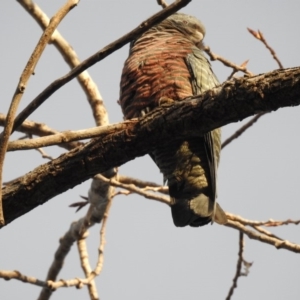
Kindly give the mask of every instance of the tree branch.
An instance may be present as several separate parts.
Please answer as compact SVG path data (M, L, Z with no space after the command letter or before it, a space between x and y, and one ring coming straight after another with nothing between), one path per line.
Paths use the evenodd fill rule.
M147 154L159 143L166 142L170 139L179 138L186 136L198 136L214 129L264 111L274 111L281 107L300 105L300 67L282 70L278 70L246 79L242 78L229 81L220 86L206 92L202 95L191 98L186 101L182 101L170 106L157 108L140 119L134 119L115 125L107 125L100 136L83 146L76 148L52 161L38 167L31 172L7 185L3 190L4 200L3 205L7 223L12 221L59 194L77 185L95 175L116 166L121 165L137 157Z
M278 249L285 249L296 253L300 253L300 245L290 242L289 241L280 239L274 236L270 236L263 233L263 234L258 233L248 228L244 225L238 222L233 221L228 219L228 223L227 223L223 226L230 227L236 229L245 234L251 239L257 240L263 243L269 244L272 245Z
M22 125L18 127L17 131L20 132L24 133L27 135L34 135L42 137L45 136L50 136L60 134L61 132L57 130L51 128L45 124L44 123L40 123L28 120L25 120L22 124ZM83 144L84 143L76 142L72 142L68 143L59 143L59 146L68 150L70 150ZM6 119L6 115L1 113L0 114L0 126L4 126ZM29 142L36 139L24 139ZM7 151L10 151L10 146L9 146L11 142L9 142Z

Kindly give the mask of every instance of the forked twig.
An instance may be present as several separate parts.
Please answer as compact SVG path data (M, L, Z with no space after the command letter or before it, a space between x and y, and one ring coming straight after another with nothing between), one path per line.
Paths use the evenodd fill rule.
M244 63L240 66L224 58L223 57L212 52L209 46L205 46L203 50L206 52L212 61L217 60L221 62L226 66L231 68L235 71L234 72L240 71L248 75L249 76L253 76L253 73L249 71L246 67L245 63Z
M227 80L230 80L238 71L239 70L233 69L231 73L228 77ZM239 67L244 68L246 68L249 61L250 60L247 60L243 62Z
M277 63L279 67L279 68L283 69L284 68L281 62L277 56L276 53L273 48L269 46L269 45L264 37L263 33L259 30L257 32L249 28L247 28L247 29L251 35L255 37L257 40L261 41L270 52L273 58Z

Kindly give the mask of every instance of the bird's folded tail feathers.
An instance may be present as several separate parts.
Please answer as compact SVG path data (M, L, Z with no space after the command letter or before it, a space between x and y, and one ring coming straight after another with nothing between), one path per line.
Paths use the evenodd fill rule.
M227 223L227 218L225 213L218 203L215 202L210 200L209 197L202 193L198 196L190 201L190 208L195 214L201 218L206 218L210 217L212 223L215 222L221 225L223 225Z

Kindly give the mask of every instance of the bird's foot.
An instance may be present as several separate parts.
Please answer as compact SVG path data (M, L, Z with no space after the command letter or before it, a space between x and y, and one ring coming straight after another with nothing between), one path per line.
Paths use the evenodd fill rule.
M173 99L166 97L164 97L164 96L160 98L158 102L158 105L161 107L168 107L173 105L175 101Z

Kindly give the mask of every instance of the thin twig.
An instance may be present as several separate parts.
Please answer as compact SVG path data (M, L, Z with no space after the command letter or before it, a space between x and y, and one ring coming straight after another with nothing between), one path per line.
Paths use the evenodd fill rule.
M25 120L22 124L22 125L18 127L17 131L20 132L24 133L27 135L23 138L25 139L29 135L33 135L40 136L40 137L58 134L61 132L51 128L45 124L32 121L28 120ZM68 150L70 150L82 145L83 145L83 143L74 141L75 142L57 144L59 146ZM6 118L5 114L0 113L0 126L4 126ZM8 145L8 150L9 148L9 143Z
M113 196L115 197L119 195L123 195L127 196L131 194L132 194L132 192L128 190L119 190L115 192Z
M54 260L51 265L48 271L45 284L42 286L44 287L41 291L38 300L44 300L49 299L52 293L52 289L49 287L48 282L53 282L57 277L59 273L63 266L65 258L68 254L75 241L80 238L81 234L89 227L89 216L93 207L90 207L89 211L85 217L81 219L76 222L72 223L69 229L66 233L60 240L59 246L54 255Z
M253 228L259 232L264 234L265 235L275 238L279 240L283 241L283 239L274 234L267 230L259 226L252 226L252 228Z
M259 118L268 113L269 112L264 112L256 115L252 118L244 125L240 128L233 134L223 142L221 148L222 146L222 150L223 149L234 140L241 136L245 131L251 127L254 123L258 121Z
M155 200L166 204L169 205L171 204L170 198L165 196L155 194L146 192L141 189L137 187L133 184L125 184L118 181L112 178L110 179L106 178L103 176L98 174L95 177L106 182L115 187L119 187L129 191L140 195L146 197L144 198Z
M233 221L229 219L227 223L224 226L233 228L238 230L242 232L247 235L250 239L254 239L259 241L265 243L272 245L276 248L279 249L285 249L296 253L300 253L300 245L292 243L286 240L283 240L268 236L264 234L260 234L248 228L241 223L237 222L238 221Z
M33 139L21 140L9 142L8 147L8 151L24 150L28 150L43 147L68 143L80 140L93 138L101 136L104 133L110 132L112 133L117 130L124 128L124 124L128 123L130 121L126 121L122 123L111 124L106 126L95 127L76 131L67 131L59 132L56 134ZM135 122L138 122L137 118Z
M237 286L237 282L238 280L241 276L245 276L246 273L247 275L249 271L244 273L242 272L242 268L244 260L243 256L244 248L244 235L240 230L239 235L239 247L237 264L235 276L234 276L232 285L230 289L226 298L226 300L230 300L234 292L234 290ZM252 266L252 263L251 264Z
M6 151L10 135L14 124L14 120L17 109L26 88L27 83L31 75L34 71L35 67L54 31L61 21L72 8L77 5L79 0L68 0L66 4L55 14L48 26L43 33L38 43L24 69L22 73L17 87L13 97L11 103L7 116L6 121L3 132L0 136L0 186L2 186L3 166ZM2 207L2 192L0 189L0 225L4 225L4 219Z
M287 225L292 224L296 225L300 224L300 220L292 220L290 219L283 221L276 220L270 219L266 221L255 221L246 219L241 217L241 216L229 213L227 213L227 217L233 221L237 221L245 225L254 226L266 226L266 227Z
M23 282L32 284L38 286L43 287L47 285L48 284L44 281L37 279L34 277L25 275L20 272L16 270L10 271L4 270L0 270L0 278L7 280L15 279Z
M168 7L168 3L167 5L166 1L162 0L157 0L158 5L162 6L162 8L164 8Z
M135 178L127 176L121 175L119 173L118 178L118 180L122 183L129 184L133 184L140 188L152 187L157 188L161 188L162 186L159 184L153 182L145 181ZM168 188L167 186L163 186L163 189L164 188ZM164 193L166 193L163 191L158 191Z
M279 226L292 224L297 225L300 223L300 220L293 220L289 219L284 221L276 221L271 219L271 220L268 221L264 224L263 225L267 227L274 227Z
M54 158L46 153L43 149L44 148L36 148L36 149L42 156L42 158L49 159L49 160L53 160Z
M253 73L249 71L246 67L247 66L240 66L216 54L211 51L209 46L205 46L203 50L206 52L212 61L217 60L221 62L226 66L232 68L235 72L239 71L243 72L249 76L253 76Z
M238 71L239 70L233 69L231 74L228 76L227 80L230 80ZM249 60L247 60L243 62L240 66L242 68L246 68L247 64L248 64Z
M91 274L92 270L89 261L88 256L88 252L86 243L86 239L88 235L88 231L84 231L86 232L81 236L81 238L77 240L77 246L80 258L82 268L86 277L87 277ZM94 280L92 280L87 286L91 300L99 300L99 298L96 285Z
M103 217L102 222L102 226L100 232L100 244L98 250L98 260L96 266L94 270L91 274L94 273L94 277L99 275L102 270L103 266L104 256L104 250L106 242L106 229L109 212L110 209L112 204L112 197L111 197L108 202Z
M126 34L122 37L108 45L84 61L64 76L56 80L52 83L42 92L16 117L13 128L13 131L34 111L49 97L60 88L67 83L84 71L98 62L102 60L109 55L115 51L119 49L143 33L156 24L160 22L169 16L188 4L192 0L178 0L173 3L163 10L154 15L143 22L137 27L133 30Z
M257 32L249 28L247 28L250 34L263 43L265 46L270 52L273 58L277 63L280 69L282 69L284 68L281 62L277 56L276 53L273 48L269 46L269 45L264 37L263 33L259 30Z
M54 158L46 153L43 149L44 148L36 148L35 150L39 152L42 156L42 158L49 159L49 160L53 160ZM30 134L29 134L26 136L30 139L32 139L32 135ZM26 138L22 137L22 141L23 140Z

